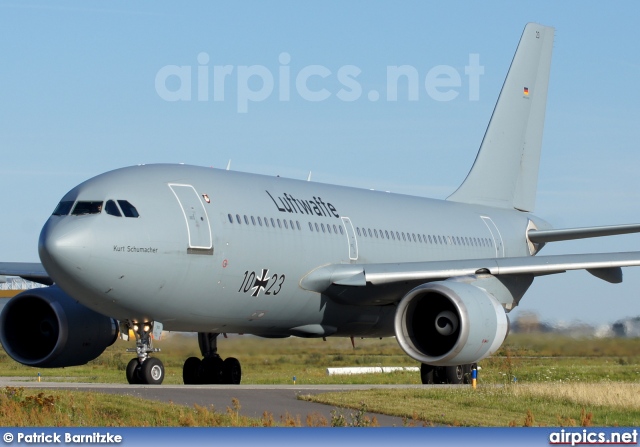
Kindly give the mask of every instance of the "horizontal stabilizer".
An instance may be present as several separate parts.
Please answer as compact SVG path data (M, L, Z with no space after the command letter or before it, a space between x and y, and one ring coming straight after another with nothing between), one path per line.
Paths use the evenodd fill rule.
M636 233L640 232L640 224L627 224L625 225L602 226L596 227L573 228L565 229L537 230L530 230L528 233L529 240L534 243L542 243L562 241L589 238L617 235Z

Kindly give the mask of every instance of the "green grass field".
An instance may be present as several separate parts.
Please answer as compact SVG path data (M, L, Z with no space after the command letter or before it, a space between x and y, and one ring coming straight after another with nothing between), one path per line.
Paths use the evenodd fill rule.
M233 409L242 402L229 403L228 409L187 408L175 405L164 405L169 414L150 419L138 418L137 414L157 413L158 403L150 404L154 411L129 413L125 411L128 398L84 393L44 392L29 389L19 391L20 397L5 389L0 402L0 425L126 425L130 426L179 425L352 425L365 424L357 415L364 410L400 416L406 419L408 425L471 425L476 426L539 425L640 425L640 388L640 339L575 339L550 335L525 335L513 334L495 356L480 362L479 387L397 390L375 390L326 394L304 398L351 409L357 413L351 422L338 415L332 421L287 419L285 415L267 415L261 420L248 420ZM373 339L355 340L355 350L348 339L310 340L297 339L271 340L240 336L219 340L219 349L223 357L234 356L242 362L244 384L291 384L295 375L297 384L420 384L419 373L366 374L350 376L328 376L325 368L343 366L417 366L415 362L404 354L393 339ZM39 372L43 381L62 380L95 383L125 383L124 368L132 355L124 351L134 344L119 341L97 359L84 366L56 369L34 369L17 364L0 350L0 376L26 377L35 381ZM166 366L166 384L181 384L182 364L188 356L198 355L197 338L173 333L155 345L163 350L158 355ZM18 407L35 409L32 399L37 403L50 397L49 404L60 409L52 419L8 419ZM73 412L73 408L84 405L92 407L95 418L89 419L86 412Z

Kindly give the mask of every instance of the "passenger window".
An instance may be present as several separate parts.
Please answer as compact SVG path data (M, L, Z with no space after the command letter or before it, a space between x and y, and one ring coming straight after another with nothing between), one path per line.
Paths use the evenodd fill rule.
M82 201L77 203L73 210L72 215L100 214L102 210L103 201Z
M265 217L264 219L264 223L266 227L269 227L269 222L268 218Z
M320 229L318 224L316 223L315 222L315 227L317 232L320 232Z
M138 218L139 214L136 208L132 204L125 200L117 200L117 202L121 209L124 216L128 218Z
M245 224L249 225L249 221L247 215L242 216L244 217L244 220Z
M228 214L228 218L231 224L232 223L233 225L233 218L231 214Z
M298 230L301 231L301 227L299 221L296 221L296 225Z
M236 219L238 224L241 224L241 219L239 215L237 213L236 215Z
M260 216L257 217L257 219L260 227L261 226L264 224L262 224L262 220Z
M288 224L286 220L283 220L284 225L285 229L288 229Z
M256 223L254 216L251 216L251 220L253 225L254 225L255 227Z
M361 232L359 227L356 227L356 229L358 236L361 236Z
M324 234L325 231L326 233L324 223L321 223L321 227Z
M106 213L113 216L122 217L122 215L116 204L113 200L109 200L106 202L105 209Z
M280 219L277 219L278 227L281 228L282 228L282 225Z
M68 215L71 210L72 206L73 208L74 201L61 201L54 210L53 215L61 216L65 216Z
M340 226L338 227L341 235L344 235L344 231L342 225L338 225Z
M273 218L269 219L271 220L272 227L275 228L276 226L275 222Z

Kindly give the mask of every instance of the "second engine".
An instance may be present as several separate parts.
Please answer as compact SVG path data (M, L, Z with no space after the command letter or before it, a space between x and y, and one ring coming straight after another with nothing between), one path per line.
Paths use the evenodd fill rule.
M28 290L17 295L6 304L0 315L0 340L7 354L18 362L28 366L50 368L80 365L96 358L109 346L114 343L118 336L118 326L117 321L87 308L70 297L56 285L51 287Z
M472 284L451 280L423 284L408 292L399 303L394 322L396 337L403 350L414 359L425 364L440 366L449 366L474 363L491 354L499 348L508 334L509 322L502 305L487 291Z

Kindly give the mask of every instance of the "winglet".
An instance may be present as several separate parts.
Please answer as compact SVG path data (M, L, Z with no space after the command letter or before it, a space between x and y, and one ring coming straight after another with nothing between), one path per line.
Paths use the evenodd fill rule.
M549 75L554 34L554 28L532 23L526 25L472 169L463 183L447 200L527 211L533 211L535 203Z

